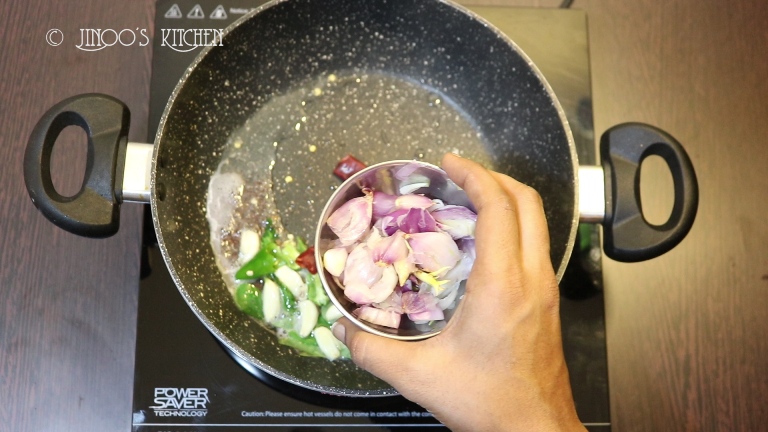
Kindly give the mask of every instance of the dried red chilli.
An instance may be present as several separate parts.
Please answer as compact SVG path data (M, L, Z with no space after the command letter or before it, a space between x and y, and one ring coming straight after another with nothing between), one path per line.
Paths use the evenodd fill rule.
M352 155L348 154L341 159L337 164L333 172L336 176L342 180L345 180L351 176L365 168L367 168L365 164L354 157Z
M310 247L298 256L295 261L297 265L308 270L311 274L317 274L317 268L314 251L314 247Z

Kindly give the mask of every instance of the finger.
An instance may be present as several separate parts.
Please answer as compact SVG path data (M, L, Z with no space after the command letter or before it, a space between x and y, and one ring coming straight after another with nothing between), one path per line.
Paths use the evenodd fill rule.
M476 250L476 259L465 286L466 290L465 297L462 302L467 311L465 316L492 316L505 313L507 305L518 302L523 293L521 284L509 278L519 278L523 273L523 262L521 257L517 210L513 198L505 191L488 170L475 162L452 155L446 155L443 159L443 167L451 179L464 189L478 214L475 230Z
M462 158L454 154L449 153L444 156L441 165L451 179L460 187L464 189L470 199L478 212L482 212L486 210L489 212L496 211L502 208L506 211L504 199L507 198L506 192L487 169L481 165L471 160ZM502 206L497 205L501 201Z
M361 368L379 377L398 389L405 383L411 375L409 365L418 363L412 361L417 353L417 346L412 343L391 339L366 332L345 318L340 318L332 327L333 334L349 348L353 361Z
M518 210L514 200L499 183L489 171L479 164L452 154L448 154L443 158L442 165L447 174L459 187L463 188L477 211L478 216L475 232L476 241L479 246L474 267L488 275L502 270L497 263L504 262L512 264L517 261L520 249L520 245L518 221Z
M542 199L536 190L504 174L493 172L491 174L508 194L514 197L518 211L519 225L522 254L525 259L531 258L550 262L549 252L550 248L550 240L546 217Z
M549 288L536 291L537 296L544 301L550 311L557 314L559 309L559 290L556 280L550 254L550 240L543 200L536 190L504 174L493 172L492 174L506 191L515 198L519 212L521 247L521 256L524 262L524 266L537 276L547 278L542 286Z

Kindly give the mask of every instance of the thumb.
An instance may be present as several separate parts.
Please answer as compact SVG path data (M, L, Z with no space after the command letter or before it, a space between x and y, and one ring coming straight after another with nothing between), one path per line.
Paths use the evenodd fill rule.
M360 328L346 318L341 318L333 324L332 329L333 335L349 348L354 363L359 367L386 381L395 388L399 388L402 379L409 374L403 372L408 363L406 359L413 358L415 347L413 343L391 339L369 333Z

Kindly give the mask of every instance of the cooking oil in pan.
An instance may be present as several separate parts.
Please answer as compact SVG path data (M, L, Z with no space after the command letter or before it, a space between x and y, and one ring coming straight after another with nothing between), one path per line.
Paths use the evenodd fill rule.
M329 196L340 181L331 174L340 158L350 154L368 165L392 159L418 159L438 164L445 151L463 152L468 158L483 159L483 138L465 115L443 95L418 83L400 77L378 73L337 73L326 75L266 104L280 113L278 124L285 132L278 140L272 174L275 203L284 225L290 231L309 238L313 236L319 214ZM291 183L283 180L288 177L292 178ZM300 127L288 128L292 123Z
M444 95L411 80L381 73L338 72L321 76L270 100L229 137L217 175L235 171L243 180L241 205L254 208L234 211L229 231L258 224L269 217L279 216L279 223L286 231L312 240L320 212L333 190L342 182L331 173L338 161L348 153L367 164L396 159L416 159L438 164L445 152L455 152L483 163L489 162L482 136L463 112ZM215 232L212 241L221 265L231 261L237 254L236 241L229 242ZM227 273L234 269L222 269Z

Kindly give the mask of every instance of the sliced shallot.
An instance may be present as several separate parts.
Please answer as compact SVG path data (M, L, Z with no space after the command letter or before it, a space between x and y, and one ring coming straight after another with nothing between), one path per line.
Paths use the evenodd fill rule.
M406 235L406 239L413 252L413 262L427 272L435 272L441 269L448 269L454 266L459 260L461 256L458 248L452 237L444 232L425 232Z
M344 204L331 214L327 221L327 224L337 237L342 246L348 246L353 244L361 238L369 229L371 225L372 215L372 199L371 195L368 195L360 197L354 198Z
M333 247L323 254L323 266L343 289L345 296L359 306L354 312L357 317L371 323L394 328L398 328L403 314L418 325L446 319L444 310L455 306L461 284L467 279L475 259L474 234L477 216L473 211L465 207L453 205L412 192L430 184L429 178L413 173L415 167L407 165L395 174L397 195L361 187L364 196L352 199L335 211L328 220L328 225L339 238L333 242Z
M383 268L381 277L371 285L367 285L357 280L350 283L345 283L344 292L349 299L360 305L381 302L388 298L394 290L398 281L398 276L393 266L388 266Z
M369 306L363 306L352 312L357 316L357 317L368 322L379 325L392 328L398 328L401 320L401 314L384 310Z
M477 217L475 213L463 206L446 205L433 211L431 214L434 219L442 230L450 234L452 238L457 239L469 237L474 237L474 234Z

